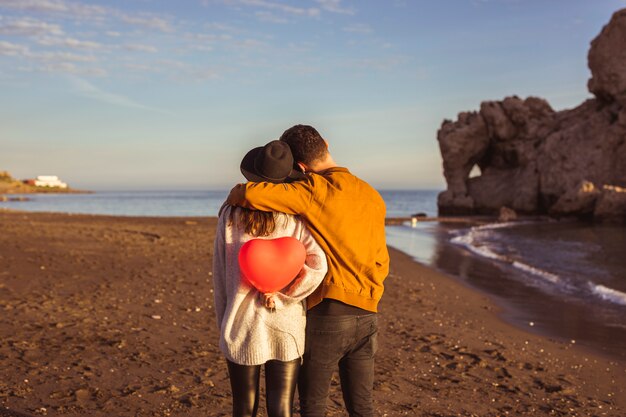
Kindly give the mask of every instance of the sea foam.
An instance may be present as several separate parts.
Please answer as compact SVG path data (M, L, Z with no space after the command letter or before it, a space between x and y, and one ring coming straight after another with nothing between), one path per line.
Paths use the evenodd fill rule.
M493 250L485 240L492 232L495 229L507 228L516 225L525 224L528 222L518 222L516 223L506 222L504 223L496 223L478 226L473 227L461 234L452 238L451 242L464 247L477 255L508 264L512 267L540 278L545 281L565 287L570 287L558 275L530 265L502 254L500 254Z
M592 293L604 300L618 304L626 306L626 293L607 287L602 285L589 282L590 290L591 288Z
M626 306L626 293L591 281L587 281L587 289L582 286L577 286L572 282L552 272L534 266L508 255L497 252L498 243L489 242L494 238L495 229L501 229L530 223L528 222L509 223L497 223L472 227L459 232L451 239L452 243L462 246L476 255L499 262L540 279L540 281L567 293L591 293L604 301Z

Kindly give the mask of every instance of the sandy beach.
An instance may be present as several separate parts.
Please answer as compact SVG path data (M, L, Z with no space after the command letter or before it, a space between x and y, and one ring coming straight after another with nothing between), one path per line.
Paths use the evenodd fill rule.
M129 416L229 416L231 404L226 364L217 346L217 332L212 305L211 257L216 218L145 218L12 212L0 210L0 415ZM374 397L379 416L626 416L626 363L582 349L577 343L558 341L524 332L500 320L495 303L446 275L417 263L399 251L391 250L392 264L380 310L380 341ZM344 416L338 378L333 379L329 416Z

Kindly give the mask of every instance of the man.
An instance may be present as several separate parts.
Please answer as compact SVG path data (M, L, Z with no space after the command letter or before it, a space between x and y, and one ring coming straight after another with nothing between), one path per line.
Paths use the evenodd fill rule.
M296 125L284 132L280 139L289 145L299 168L306 174L303 180L288 184L256 183L241 184L233 188L228 199L229 204L265 211L275 211L298 215L305 219L311 232L326 254L328 261L328 272L321 285L307 298L307 322L304 360L299 380L300 413L305 417L324 416L332 373L338 365L344 401L350 416L374 416L372 397L374 374L374 358L377 348L377 307L384 291L383 282L389 272L389 256L385 241L385 204L380 195L368 184L336 164L328 150L328 144L312 126Z

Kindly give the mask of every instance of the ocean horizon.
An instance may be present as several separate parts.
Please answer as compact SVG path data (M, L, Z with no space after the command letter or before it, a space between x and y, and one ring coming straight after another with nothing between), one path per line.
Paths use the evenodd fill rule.
M13 194L12 197L25 197L27 201L14 201L0 202L0 208L4 208L28 211L129 216L157 216L161 217L216 216L229 193L229 189L217 190L197 190L120 190L96 191L87 193L31 194ZM436 196L442 190L428 189L380 189L380 193L387 205L387 217L409 217L413 214L422 213L432 216L437 214Z

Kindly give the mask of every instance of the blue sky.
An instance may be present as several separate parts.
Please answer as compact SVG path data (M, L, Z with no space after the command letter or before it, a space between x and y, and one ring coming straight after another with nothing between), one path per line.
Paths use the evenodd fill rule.
M296 123L313 124L328 141L336 161L379 188L445 188L435 131L444 119L454 119L459 112L478 109L482 100L499 100L509 95L545 97L555 109L572 108L589 97L587 58L589 43L617 10L626 6L626 0L291 0L98 0L0 0L0 168L22 179L44 174L58 175L75 187L93 189L225 189L240 181L239 162L247 150L276 138L287 128Z

